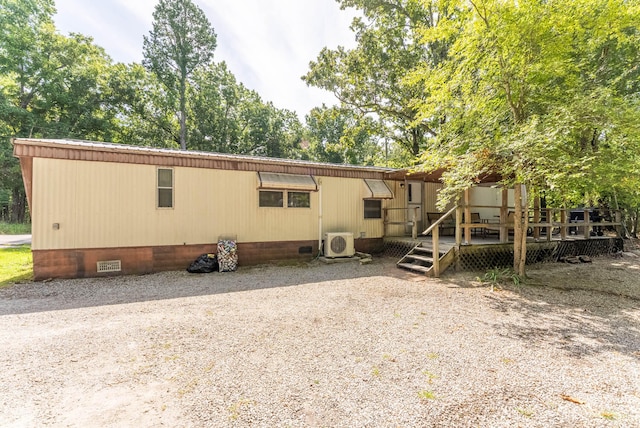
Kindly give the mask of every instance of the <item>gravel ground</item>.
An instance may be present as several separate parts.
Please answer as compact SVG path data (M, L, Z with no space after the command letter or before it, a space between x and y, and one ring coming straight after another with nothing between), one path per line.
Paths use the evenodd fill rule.
M84 426L381 427L479 426L484 427L640 427L640 257L630 253L618 258L599 258L589 265L545 265L530 269L528 286L502 285L493 291L470 274L452 274L435 281L397 270L392 259L381 258L368 265L351 263L243 268L238 272L196 275L180 272L101 279L66 280L21 284L0 291L0 426Z

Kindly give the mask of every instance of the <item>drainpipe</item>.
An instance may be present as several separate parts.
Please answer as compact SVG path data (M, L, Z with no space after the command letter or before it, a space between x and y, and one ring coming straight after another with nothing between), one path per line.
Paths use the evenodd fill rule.
M318 214L318 258L322 253L322 219L323 215L322 210L322 179L319 177L317 181L319 194L318 195L319 200L318 209L319 213Z

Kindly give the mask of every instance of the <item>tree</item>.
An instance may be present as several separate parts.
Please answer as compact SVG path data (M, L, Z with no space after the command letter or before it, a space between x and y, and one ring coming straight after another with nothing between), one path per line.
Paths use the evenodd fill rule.
M55 12L52 0L28 0L20 1L0 0L0 7L0 103L0 129L2 133L0 140L1 186L11 194L10 221L24 221L26 213L26 199L17 161L12 156L10 137L84 138L110 138L116 119L114 110L109 107L116 101L105 85L109 75L111 61L101 48L95 46L90 38L75 34L66 37L57 33L51 18Z
M423 43L417 32L423 25L429 27L437 25L438 21L450 13L446 2L441 1L403 0L339 0L342 8L355 7L362 11L362 16L355 18L352 25L359 45L350 51L339 46L335 51L324 47L315 62L310 62L310 71L302 78L308 84L332 91L345 107L353 109L360 114L373 114L385 122L390 131L386 137L416 157L425 147L427 141L437 135L441 117L418 121L418 111L415 102L424 98L423 87L418 83L404 80L407 72L418 67L428 68L435 67L447 56L447 40L439 40Z
M473 184L475 177L486 171L499 172L504 177L503 184L516 188L516 215L514 245L514 270L521 275L525 274L527 214L519 214L521 189L526 186L530 196L542 191L559 201L570 203L579 198L589 200L606 190L629 189L639 185L637 178L623 180L638 168L640 110L638 106L640 73L637 63L640 46L640 11L637 0L550 0L480 0L462 1L452 0L451 4L460 12L439 23L438 27L424 27L423 36L426 41L441 40L451 43L448 57L438 68L427 74L417 68L411 80L424 83L426 96L420 107L420 119L428 121L445 114L447 121L443 123L437 142L421 160L426 164L448 167L445 179L450 197Z
M111 92L119 95L119 99L110 107L117 112L117 130L110 141L118 143L166 148L180 148L179 124L172 108L167 102L167 94L166 90L153 73L149 72L140 64L133 63L128 65L122 64L116 64L111 71L108 83Z
M330 163L362 165L372 165L381 163L385 160L380 156L380 149L376 143L379 128L372 118L358 116L350 110L333 107L328 107L324 106L314 108L306 117L307 132L306 137L309 143L308 153L311 160Z
M190 0L160 0L153 13L153 27L148 37L145 35L143 44L144 56L143 64L158 77L165 87L170 100L178 99L178 109L180 128L180 144L182 149L186 150L187 138L187 98L186 100L188 79L198 67L209 64L212 60L214 51L216 47L216 35L203 11Z
M223 62L202 67L195 72L189 90L190 102L190 113L195 119L190 127L191 147L199 150L284 158L298 158L302 132L302 126L296 115L290 111L277 109L270 103L264 103L258 94L239 83Z

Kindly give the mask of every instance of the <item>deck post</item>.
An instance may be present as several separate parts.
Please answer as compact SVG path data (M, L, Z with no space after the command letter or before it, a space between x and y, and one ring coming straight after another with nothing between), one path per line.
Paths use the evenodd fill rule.
M500 242L504 243L508 242L508 228L507 224L508 218L508 188L502 188L502 201L500 211Z
M623 230L624 232L622 225L622 218L621 211L616 209L615 214L615 222L617 223L615 227L616 232L618 238L623 237Z
M537 196L534 199L534 205L533 222L537 224L538 223L540 223L541 216L540 213L540 198L541 197ZM540 237L540 227L536 226L533 229L533 236L535 241L538 241Z
M387 208L383 208L384 213L383 230L383 238L385 235L386 237L388 233L387 228L389 220L388 215L388 210Z
M457 247L461 246L462 240L462 231L461 227L462 219L462 207L458 204L456 208L455 221L455 242Z
M591 229L590 224L590 214L588 209L584 209L584 236L585 240L590 238L590 233Z
M418 225L417 220L417 210L420 208L416 206L417 207L413 207L412 220L412 239L417 239L417 229Z
M432 231L432 246L433 268L434 276L438 279L440 275L439 244L439 228L435 227Z
M553 230L552 224L553 222L554 211L550 208L546 208L546 222L548 225L546 228L546 241L549 242L551 241Z
M463 199L464 197L464 223L467 224L471 223L471 219L470 196L470 190L468 187L464 192ZM471 228L467 226L464 226L464 237L465 245L469 245L471 241Z
M560 215L561 220L561 224L560 229L561 240L566 240L567 234L567 228L566 224L567 220L567 213L565 208L560 209L561 217Z

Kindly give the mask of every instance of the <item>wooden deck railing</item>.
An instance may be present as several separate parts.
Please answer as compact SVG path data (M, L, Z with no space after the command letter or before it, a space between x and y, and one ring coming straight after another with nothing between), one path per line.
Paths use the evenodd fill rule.
M621 237L622 219L620 210L597 210L597 217L600 221L591 221L592 208L583 210L569 209L545 208L535 209L530 208L526 210L529 216L528 231L536 240L540 239L542 230L545 230L545 239L550 242L552 235L559 234L561 240L565 240L572 232L576 237L579 233L586 239L590 238L593 232L602 232L602 228L613 227L617 235ZM514 212L514 207L493 206L484 205L458 206L456 237L456 243L461 244L462 237L458 238L463 232L465 242L469 243L472 229L498 230L502 242L508 242L508 232L514 228L514 223L507 220L510 212ZM471 212L479 208L499 209L501 213L498 220L490 219L481 219L481 222L467 222L466 219L472 218ZM570 218L572 214L581 213L582 219Z
M384 236L388 236L388 225L398 225L411 226L412 230L412 238L415 239L417 238L418 229L418 212L419 208L418 206L410 208L384 208ZM405 211L399 215L400 219L396 218L392 219L390 215L390 211Z
M439 219L429 226L426 230L421 233L421 235L428 235L430 232L432 236L432 244L433 266L433 271L436 278L440 276L440 256L439 233L440 225L446 221L453 213L457 211L458 207L454 207L446 213L442 215ZM457 228L456 229L456 235L457 233Z
M432 239L433 273L435 277L439 277L441 260L440 253L440 226L447 221L455 214L455 241L458 248L462 243L464 234L464 244L470 244L472 229L493 230L499 231L500 242L508 242L509 233L514 227L514 222L507 221L510 212L514 211L514 207L486 205L456 205L443 215L419 235L424 236L431 234ZM546 240L551 241L552 235L559 234L562 241L569 237L568 230L577 236L580 228L584 239L590 239L593 232L601 232L603 227L613 227L618 237L622 236L622 219L620 210L599 210L597 217L600 221L592 221L591 217L592 209L579 210L546 208L525 209L529 216L528 231L537 240L541 237L541 230L545 230ZM385 237L387 234L387 225L412 225L412 239L417 239L417 229L418 207L413 208L388 208L384 210ZM467 222L466 219L474 219L473 210L481 208L497 209L500 213L498 221L480 218L480 222ZM390 219L389 211L401 211L406 211L401 215L406 220ZM571 219L571 214L582 213L582 219L575 218ZM410 209L412 212L412 220L406 221Z

